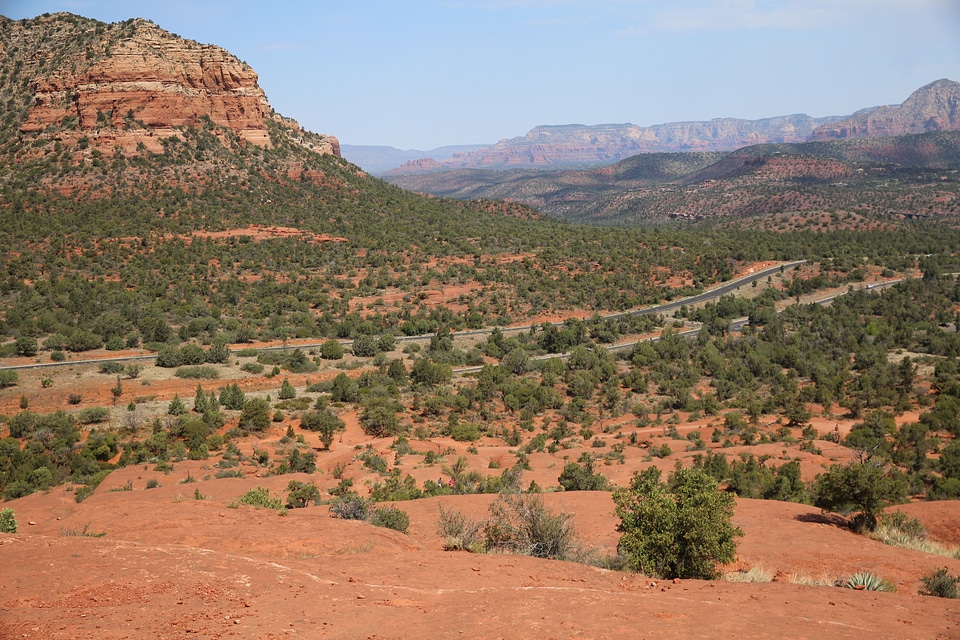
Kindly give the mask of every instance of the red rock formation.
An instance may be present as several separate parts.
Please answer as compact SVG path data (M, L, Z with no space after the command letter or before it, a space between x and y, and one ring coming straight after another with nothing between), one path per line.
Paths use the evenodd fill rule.
M389 176L478 167L529 167L591 165L610 163L641 153L688 151L724 151L760 143L803 142L817 126L835 118L815 119L802 114L757 120L724 118L702 121L669 123L645 127L629 124L538 126L522 137L502 140L494 145L466 153L460 153L438 163L416 160L390 171Z
M826 140L856 138L883 137L939 131L960 131L960 83L945 79L941 79L925 86L912 93L902 105L881 107L866 113L860 113L840 121L819 127L812 133L811 140Z
M296 123L274 115L253 69L222 48L182 39L145 20L136 20L128 36L105 45L108 54L94 58L93 64L65 63L34 84L34 99L26 120L20 127L21 133L44 136L67 142L87 137L93 147L108 152L119 146L126 154L134 153L140 143L152 152L163 152L160 140L176 134L175 128L190 125L199 126L204 115L214 123L233 131L245 142L269 147L271 143L267 128L267 118L272 118L284 127L300 131ZM328 137L328 143L315 150L339 155L339 142ZM71 126L63 126L65 118Z

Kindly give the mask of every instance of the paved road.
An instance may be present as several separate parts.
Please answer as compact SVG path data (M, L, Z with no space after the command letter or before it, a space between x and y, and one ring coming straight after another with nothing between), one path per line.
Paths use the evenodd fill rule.
M806 260L799 260L770 267L717 286L702 293L678 300L641 309L605 315L605 319L615 319L623 317L667 313L677 310L682 306L690 306L719 298L732 293L742 286L804 264ZM112 362L130 362L155 360L155 354L92 359L77 359L60 362L50 362L0 367L0 370L43 368ZM257 351L282 351L290 348L313 349L320 348L324 342L270 347L258 347ZM451 333L454 338L487 335L494 330L490 328L463 331ZM500 327L503 334L528 331L534 327L541 327L543 322L515 327ZM396 338L397 342L429 340L435 334L429 333L415 336L400 336ZM349 346L353 345L353 340L342 340L340 345ZM551 323L556 326L564 326L564 321ZM237 349L230 352L235 354Z
M637 344L643 342L655 342L659 341L659 336L651 337L617 344L606 347L608 351L622 351L631 349ZM728 328L728 332L741 332L743 328L749 321L749 317L742 317L731 320ZM702 328L702 323L687 322L688 325L696 325L677 332L679 336L690 337L696 336ZM869 285L863 288L871 291L884 289L900 283L904 279L897 279ZM840 295L844 295L848 292L840 294L833 294L803 303L824 305L829 304ZM566 359L570 356L570 352L558 353L531 357L531 360L541 361L553 358ZM454 374L460 375L478 372L482 370L482 366L474 366L454 369ZM677 305L688 303L684 301L679 301Z

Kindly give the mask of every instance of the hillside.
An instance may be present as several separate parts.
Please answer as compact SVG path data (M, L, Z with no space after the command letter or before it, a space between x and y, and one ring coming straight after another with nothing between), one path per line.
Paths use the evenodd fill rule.
M939 132L899 142L873 160L873 142L792 146L758 147L735 153L650 154L598 171L561 174L564 188L602 197L628 183L627 198L662 190L679 198L656 221L724 203L722 192L759 194L752 206L777 210L776 192L826 193L866 172L840 210L743 219L787 228L581 225L551 218L521 203L418 195L376 179L338 155L334 137L309 132L271 110L253 71L219 48L186 41L140 19L113 25L59 14L3 24L3 98L9 106L0 137L0 490L0 638L200 638L635 637L640 629L664 638L813 636L954 637L960 627L957 601L918 595L923 590L946 596L960 569L960 397L957 316L960 233L950 225L955 133ZM639 493L638 478L662 495L654 503L666 516L684 477L701 511L662 526L650 539L705 539L695 570L651 567L620 537L615 488ZM152 60L141 82L130 56ZM715 553L718 531L731 536L724 554ZM926 165L888 164L912 155ZM937 590L925 586L944 568Z
M502 172L468 170L390 177L390 182L415 191L458 198L498 198L534 206L551 216L579 222L633 224L672 220L719 221L773 214L857 209L874 215L886 225L906 216L933 217L956 225L960 160L960 133L949 132L881 138L788 144L768 144L745 147L728 153L641 154L604 168L582 171L544 172L517 170Z

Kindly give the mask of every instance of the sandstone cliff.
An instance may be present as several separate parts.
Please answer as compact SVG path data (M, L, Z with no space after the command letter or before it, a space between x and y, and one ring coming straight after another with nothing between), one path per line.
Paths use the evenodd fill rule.
M824 140L879 137L885 137L941 131L960 131L960 83L945 79L941 79L925 86L912 93L902 105L881 107L866 113L860 113L839 121L818 127L811 136L811 140Z
M800 114L757 120L719 118L708 121L679 122L643 127L631 124L538 126L522 137L503 140L492 146L467 153L462 153L436 163L432 162L412 161L392 171L388 175L483 167L535 167L609 164L640 153L691 151L727 151L754 144L806 141L817 126L830 122L836 118L817 119Z
M268 119L300 136L299 125L274 113L253 69L224 49L180 38L141 18L110 25L68 14L53 14L30 20L11 21L1 18L0 54L4 67L17 72L4 93L21 93L26 110L16 130L25 139L37 139L90 147L105 153L131 155L138 150L159 153L164 151L162 139L177 135L178 128L213 123L221 136L233 133L244 143L272 147L267 123ZM317 151L339 155L337 138L311 136L310 147Z

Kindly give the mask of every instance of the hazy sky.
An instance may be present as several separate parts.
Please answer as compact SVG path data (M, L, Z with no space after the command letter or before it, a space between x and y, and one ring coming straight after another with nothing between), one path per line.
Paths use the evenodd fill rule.
M67 11L111 23L142 16L181 36L222 46L255 68L274 109L313 131L336 135L345 144L381 145L426 150L443 145L486 143L520 135L539 124L659 123L720 117L759 118L803 112L812 116L845 115L864 107L900 103L918 87L944 77L960 81L960 0L317 0L298 2L279 0L0 0L0 14L17 20L48 12Z

